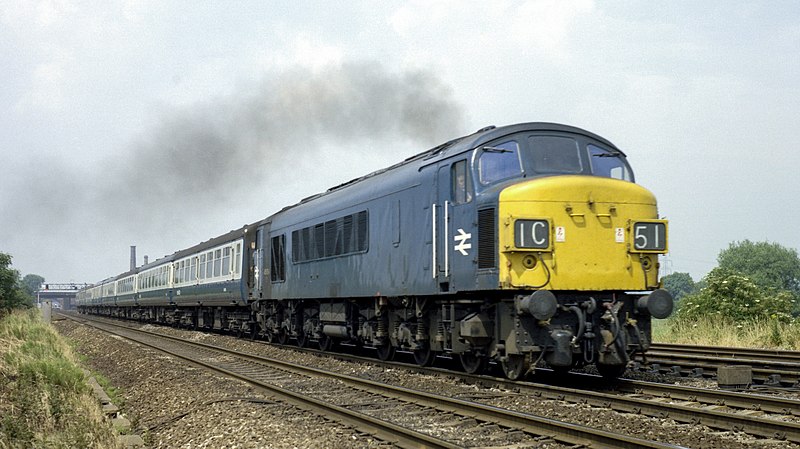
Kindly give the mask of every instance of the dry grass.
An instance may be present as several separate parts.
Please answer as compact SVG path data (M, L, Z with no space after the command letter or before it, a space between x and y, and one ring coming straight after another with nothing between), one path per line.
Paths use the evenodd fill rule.
M750 321L742 323L734 323L714 317L708 317L693 321L672 319L664 320L654 320L653 333L654 342L687 344L778 349L800 350L800 322L784 323L767 319Z
M18 311L4 317L0 323L0 449L13 448L118 448L118 440L108 421L104 419L98 402L93 395L71 349L59 336L52 327L39 320L38 309L29 311Z

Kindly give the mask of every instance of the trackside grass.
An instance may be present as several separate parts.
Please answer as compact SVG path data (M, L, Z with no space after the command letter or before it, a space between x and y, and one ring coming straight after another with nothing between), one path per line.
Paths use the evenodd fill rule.
M109 422L104 419L98 403L91 391L71 349L52 327L40 320L38 310L12 312L0 321L0 449L35 448L119 448L117 437Z
M729 347L744 347L795 350L800 350L800 324L797 320L787 323L782 323L776 320L765 319L740 322L731 322L712 315L694 320L680 320L675 318L664 320L654 320L653 337L653 342L704 345L709 345Z

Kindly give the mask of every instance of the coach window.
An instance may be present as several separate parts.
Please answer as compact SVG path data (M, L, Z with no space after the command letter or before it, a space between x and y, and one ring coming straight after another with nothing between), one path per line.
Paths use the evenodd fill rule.
M519 156L519 144L515 141L509 141L498 144L485 146L479 149L481 151L478 162L479 178L481 184L488 185L501 180L508 179L521 175L522 171Z
M221 276L222 272L221 273L222 261L222 249L218 249L214 251L214 266L213 277L217 277Z
M198 258L194 256L191 260L190 273L190 280L192 281L196 281L197 279L197 270Z
M231 269L230 270L231 262L231 247L227 246L222 249L222 270L221 274L224 276L230 275Z
M242 243L236 243L235 247L234 256L234 272L236 276L241 273Z
M472 200L473 194L471 182L467 169L467 165L466 161L461 161L454 163L451 167L451 197L454 204L463 204L468 203Z

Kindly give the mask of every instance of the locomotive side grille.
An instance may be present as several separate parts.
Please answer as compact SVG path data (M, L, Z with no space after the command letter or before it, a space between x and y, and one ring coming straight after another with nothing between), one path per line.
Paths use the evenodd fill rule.
M369 242L368 233L369 228L368 212L364 210L357 213L348 215L293 231L291 236L293 263L304 262L365 252L367 251Z
M495 209L491 208L478 211L478 268L483 269L496 268L496 226Z

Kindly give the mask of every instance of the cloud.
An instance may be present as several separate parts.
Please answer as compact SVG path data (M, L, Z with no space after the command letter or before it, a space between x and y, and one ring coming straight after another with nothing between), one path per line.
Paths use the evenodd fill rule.
M592 11L594 7L593 0L562 1L558 0L535 0L523 3L509 14L510 22L508 29L509 37L521 44L527 43L543 51L559 54L563 52L565 44L572 32L574 23L579 17Z
M294 55L291 59L291 65L308 67L316 71L322 70L333 65L341 65L344 56L342 50L335 46L321 43L314 40L306 35L301 35L296 40L294 47Z
M416 32L421 29L425 29L431 26L438 26L443 24L447 18L458 13L461 2L455 0L434 2L430 2L422 0L413 0L398 8L389 18L389 23L395 31L402 36L408 38L411 34Z
M46 28L63 21L77 10L76 6L70 0L23 0L4 2L0 11L0 20L6 25L12 27L18 31L23 31L30 27L42 28Z
M393 30L404 39L432 42L450 39L453 45L451 53L460 55L484 51L493 52L508 48L522 49L523 55L530 52L555 58L563 58L567 52L570 37L575 34L575 24L583 16L594 10L594 0L561 1L557 0L540 0L470 3L466 8L461 1L430 2L414 0L400 7L390 16L389 23Z
M39 64L33 69L28 87L20 97L14 106L14 110L18 113L26 113L61 110L64 105L64 92L67 72L74 63L74 58L68 53L64 52L56 55L53 59Z

